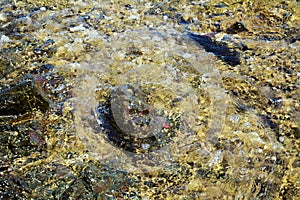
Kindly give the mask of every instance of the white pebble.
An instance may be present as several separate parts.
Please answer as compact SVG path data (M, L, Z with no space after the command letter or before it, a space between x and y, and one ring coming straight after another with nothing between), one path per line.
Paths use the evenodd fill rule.
M149 144L145 143L146 144L142 144L142 148L143 150L147 150L150 146Z
M86 29L81 23L79 26L71 27L70 30L71 32L82 31L86 30Z
M1 13L0 16L0 21L7 21L7 16L5 14Z
M279 139L280 142L284 142L284 136L280 136Z
M238 123L239 119L240 119L239 116L240 115L231 115L230 117L229 115L229 120L234 123Z
M10 42L11 41L9 37L4 35L2 35L0 41L0 43L6 42Z

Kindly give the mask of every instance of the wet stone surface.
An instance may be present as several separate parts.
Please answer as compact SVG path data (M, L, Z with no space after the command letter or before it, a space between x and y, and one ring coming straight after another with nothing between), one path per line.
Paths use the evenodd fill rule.
M46 95L42 89L35 80L33 76L28 74L22 77L22 78L18 83L12 84L2 88L0 91L0 115L4 116L15 115L21 115L26 113L35 109L39 109L43 112L48 111L50 102Z
M136 153L144 153L150 151L157 150L167 144L175 134L175 130L179 128L180 114L175 113L170 116L163 116L164 111L155 111L153 107L146 102L145 96L146 92L141 90L137 85L123 85L111 92L111 98L107 101L111 103L100 104L97 108L99 125L107 135L107 139L115 145L124 150Z

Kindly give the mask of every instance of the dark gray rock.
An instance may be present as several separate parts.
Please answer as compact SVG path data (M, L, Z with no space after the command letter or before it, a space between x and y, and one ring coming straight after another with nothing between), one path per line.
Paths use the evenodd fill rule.
M20 81L14 84L7 86L0 91L0 116L17 115L21 115L33 111L37 109L43 112L48 111L50 103L49 100L41 88L40 83L37 82L32 75L25 75Z

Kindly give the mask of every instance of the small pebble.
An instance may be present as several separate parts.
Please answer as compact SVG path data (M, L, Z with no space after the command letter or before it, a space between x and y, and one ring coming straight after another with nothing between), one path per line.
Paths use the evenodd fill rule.
M284 136L280 136L279 139L280 142L284 142Z
M9 37L4 35L2 35L0 39L0 43L6 42L10 42L11 41Z
M4 21L3 22L7 21L7 16L5 14L1 13L0 16L0 21Z
M142 144L142 149L145 150L149 149L150 146L147 142L146 144Z
M231 115L230 117L229 115L229 120L234 123L238 123L239 119L240 119L238 115Z

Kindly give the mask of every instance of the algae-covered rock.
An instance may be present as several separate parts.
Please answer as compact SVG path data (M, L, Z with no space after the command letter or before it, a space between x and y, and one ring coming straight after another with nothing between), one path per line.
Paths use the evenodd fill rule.
M38 109L44 112L48 110L50 102L46 95L43 91L39 85L34 79L34 77L29 75L25 75L19 82L5 87L0 90L0 115L21 115L34 110Z

